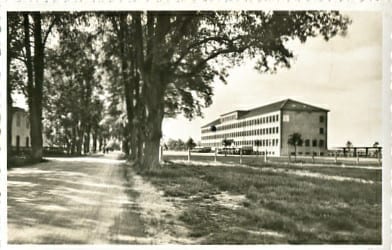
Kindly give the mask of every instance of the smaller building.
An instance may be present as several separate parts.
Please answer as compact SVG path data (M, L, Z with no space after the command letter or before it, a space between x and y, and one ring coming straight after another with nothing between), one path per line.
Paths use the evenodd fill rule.
M23 148L28 148L31 146L30 135L30 126L29 117L28 113L24 109L16 107L12 107L12 119L11 140L11 144L12 148L18 152Z

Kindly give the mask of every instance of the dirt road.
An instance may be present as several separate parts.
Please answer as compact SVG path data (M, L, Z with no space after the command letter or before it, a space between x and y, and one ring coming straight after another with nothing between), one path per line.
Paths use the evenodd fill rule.
M161 231L159 240L151 232L146 215L155 216L151 211L145 211L149 206L146 200L142 200L142 206L139 205L141 196L148 197L147 191L156 196L155 189L141 190L140 186L147 185L138 175L126 182L123 162L112 157L53 158L44 163L12 169L8 173L8 244L132 244L169 243L178 242L175 238L170 237ZM138 182L139 187L135 189L133 179ZM159 203L160 197L154 197L155 203ZM166 224L162 220L159 224ZM170 225L176 225L172 221Z

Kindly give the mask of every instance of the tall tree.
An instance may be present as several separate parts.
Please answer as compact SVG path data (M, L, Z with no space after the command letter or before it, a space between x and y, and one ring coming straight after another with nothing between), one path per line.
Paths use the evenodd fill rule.
M63 27L59 34L60 40L57 46L48 51L47 65L48 73L46 79L48 83L45 89L46 93L45 120L49 122L46 128L47 132L52 135L52 139L59 142L63 141L67 145L68 151L72 154L86 154L90 152L91 134L93 138L93 146L96 151L98 137L99 127L104 109L102 101L98 98L102 93L101 78L96 68L98 55L95 54L94 43L95 34L86 31L81 28L79 29L77 24L72 24L67 27Z
M12 94L15 89L23 90L17 87L22 80L23 82L22 75L23 68L22 70L21 64L23 64L25 60L23 52L23 28L22 30L23 21L22 17L17 13L11 12L8 13L7 22L8 23L7 28L7 154L9 157L11 152L12 138L12 122L13 112L12 107L13 103Z
M191 150L192 149L197 146L196 145L196 144L192 138L189 138L186 143L187 148Z
M22 88L28 100L30 127L30 133L32 149L31 157L35 161L40 161L42 157L42 141L42 104L43 94L44 66L45 45L57 19L56 15L50 14L46 14L44 15L39 12L26 12L24 13L9 13L9 17L11 20L13 15L19 15L23 20L23 24L21 28L23 35L21 39L23 46L23 60L26 70L26 83L20 82L20 88ZM16 27L10 22L9 26Z
M146 119L145 132L145 143L143 157L143 168L152 169L159 165L158 157L159 143L162 135L161 127L166 108L172 109L172 113L182 111L190 118L194 115L199 115L203 103L197 102L200 97L204 100L204 105L210 105L212 92L211 83L218 77L224 81L227 74L227 69L242 62L246 58L257 58L256 68L262 72L273 72L280 67L290 67L293 55L287 46L287 41L295 39L305 42L310 37L321 35L327 40L339 33L344 33L349 23L348 19L335 12L232 12L132 12L132 29L134 33L133 45L136 51L136 62L144 88L145 112Z

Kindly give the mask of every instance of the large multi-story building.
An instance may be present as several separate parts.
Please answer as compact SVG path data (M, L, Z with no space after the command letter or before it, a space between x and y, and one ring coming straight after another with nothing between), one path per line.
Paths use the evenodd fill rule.
M203 147L220 148L224 147L223 140L228 140L232 141L231 147L238 148L251 148L255 151L264 152L268 155L277 156L281 156L293 154L295 148L288 143L290 135L298 132L301 136L303 143L297 146L297 155L325 155L327 151L327 134L328 114L329 110L317 107L289 99L278 102L248 110L237 110L223 114L217 119L205 125L201 129L201 142Z

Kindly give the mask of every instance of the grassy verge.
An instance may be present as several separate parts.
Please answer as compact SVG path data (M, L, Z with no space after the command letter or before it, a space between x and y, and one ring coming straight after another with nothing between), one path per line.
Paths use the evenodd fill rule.
M180 218L191 228L191 236L199 238L206 244L217 244L290 243L294 244L307 243L342 243L365 244L381 244L381 184L364 184L355 182L327 180L289 175L284 173L273 173L238 167L213 166L215 167L187 166L174 164L158 170L146 176L157 188L163 190L168 198L181 203L186 208ZM235 195L244 195L245 199L235 208L226 207L216 202L216 194L226 192ZM355 172L359 169L350 169Z
M382 173L381 168L367 169L360 169L362 168L355 169L351 167L340 167L332 166L327 164L321 165L305 165L301 166L281 164L277 163L264 163L261 158L258 161L257 158L244 158L243 161L244 164L255 167L267 167L283 169L299 170L303 170L311 172L334 176L338 176L354 178L358 178L366 180L376 181L381 182L382 178ZM219 162L230 163L239 163L239 158L231 156L223 157L225 156L221 156L217 158ZM199 161L213 161L213 157L209 156L192 156L192 160ZM165 160L187 160L187 156L165 156Z

